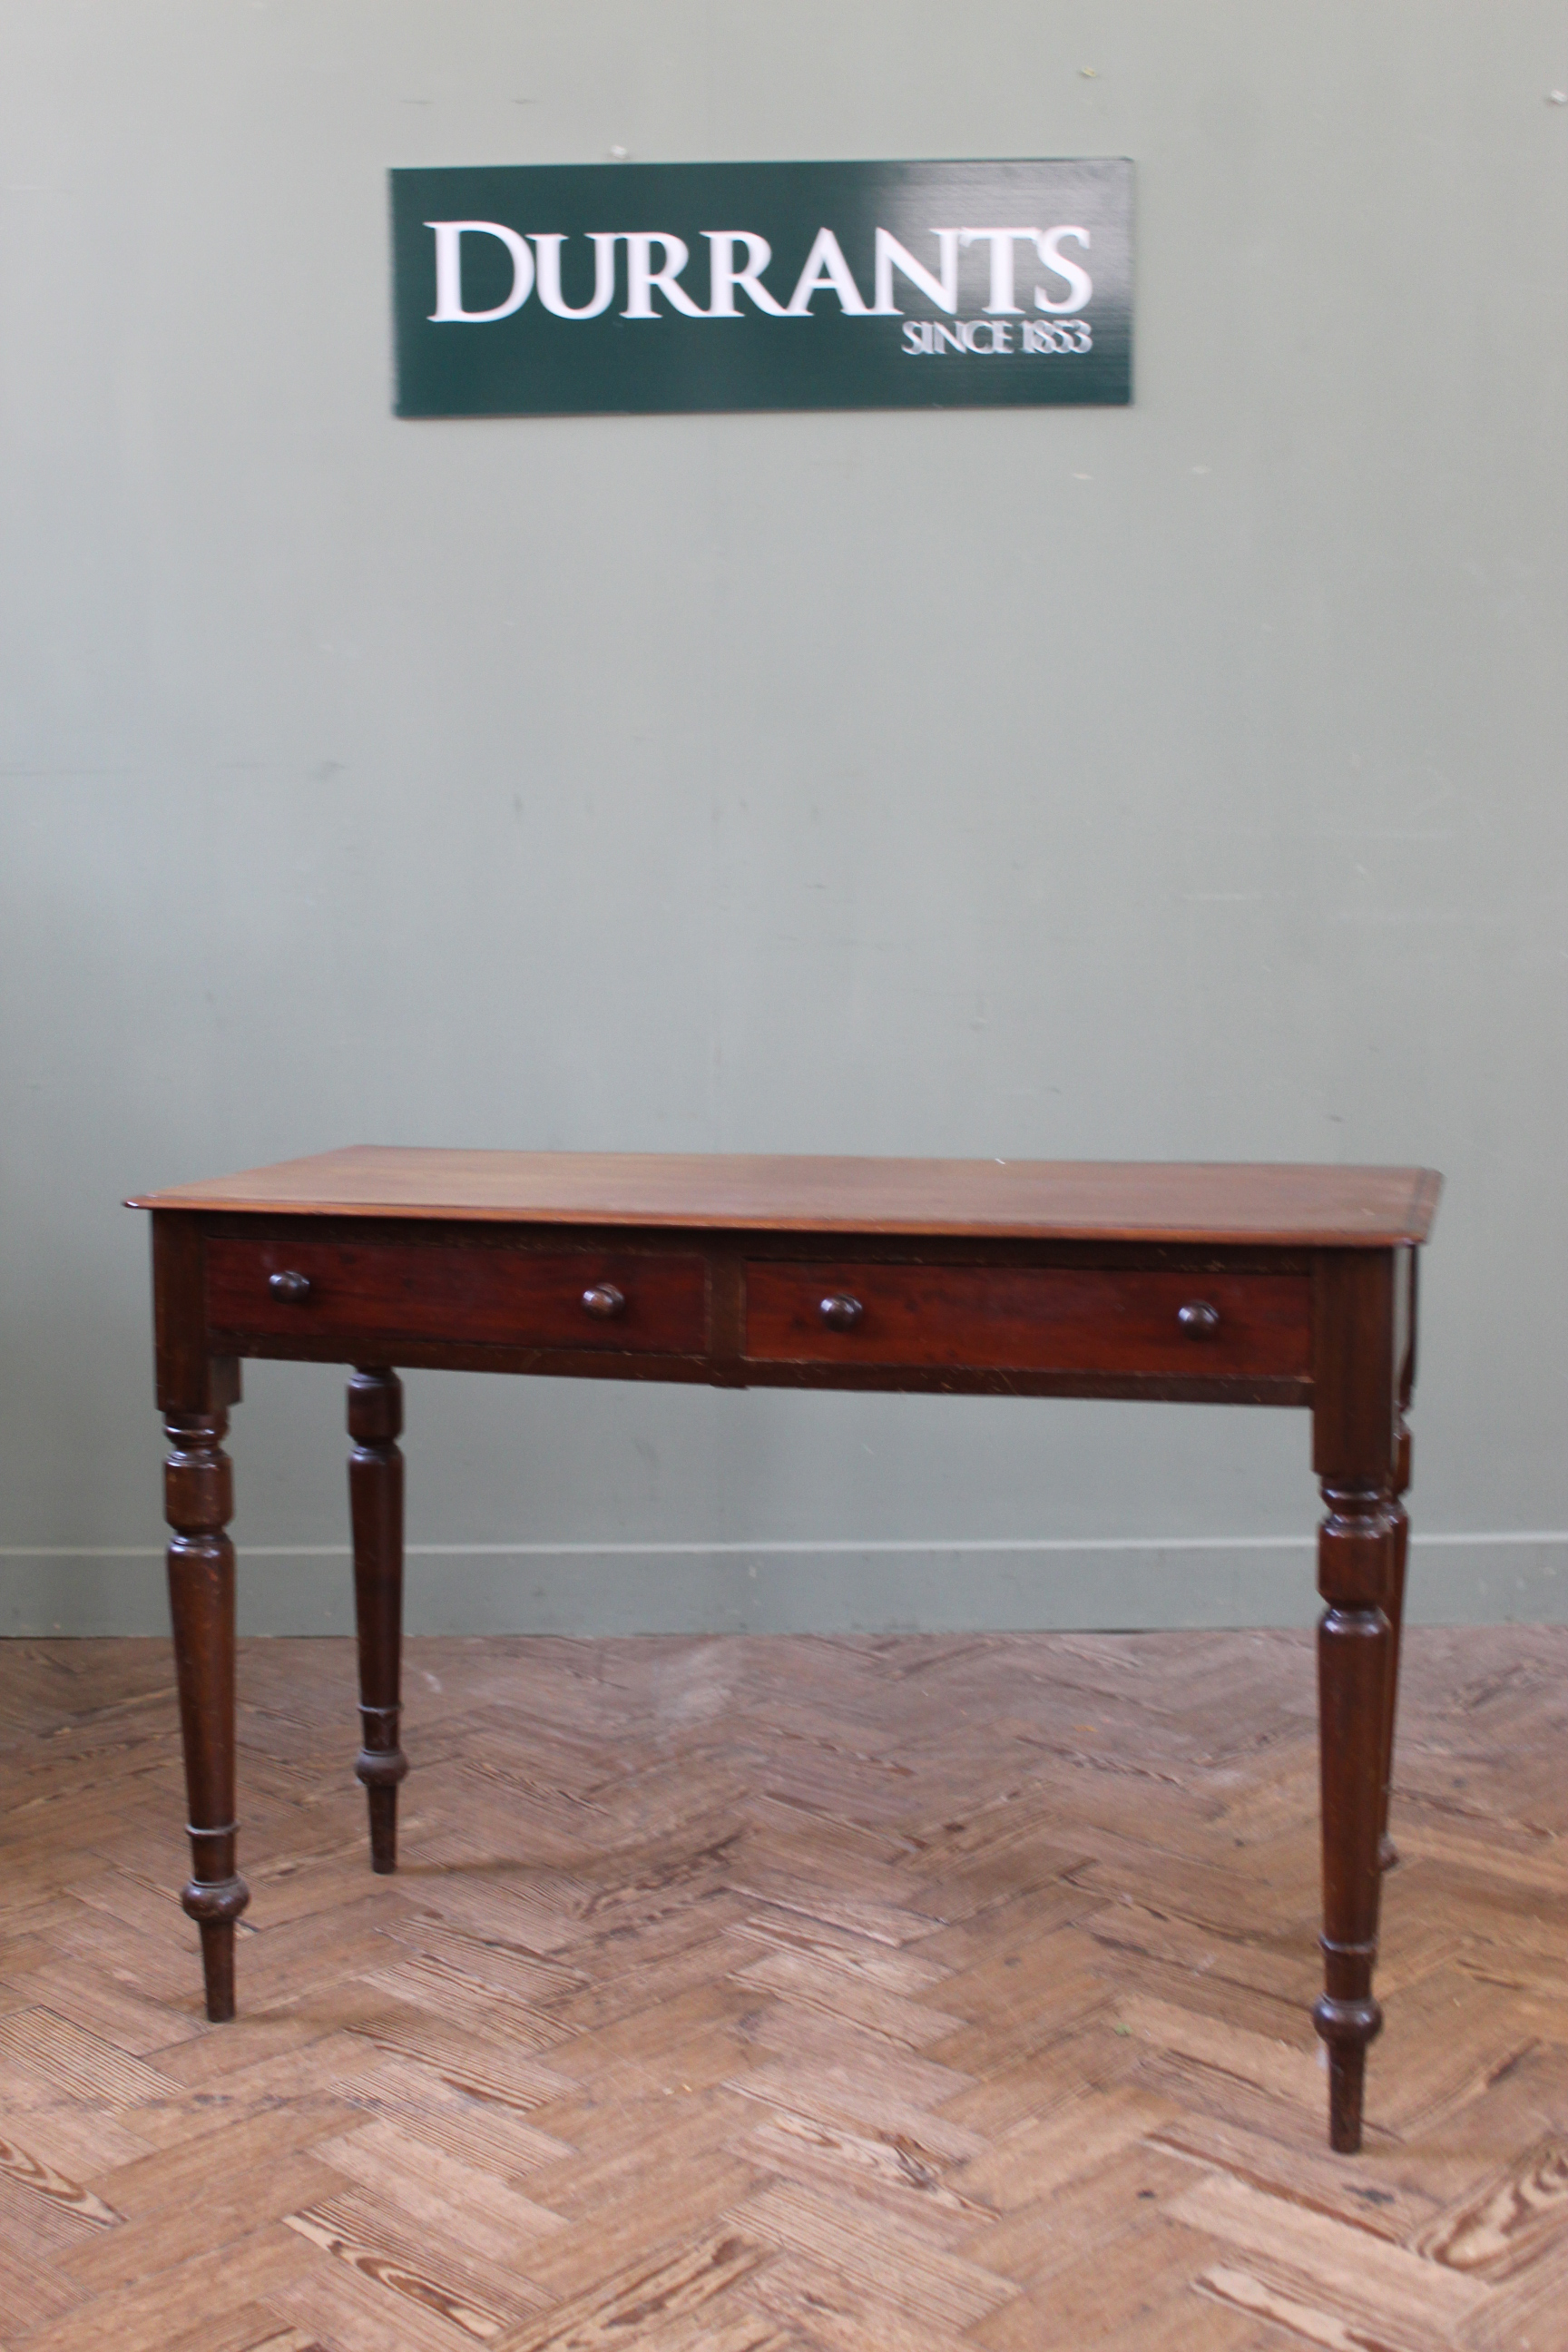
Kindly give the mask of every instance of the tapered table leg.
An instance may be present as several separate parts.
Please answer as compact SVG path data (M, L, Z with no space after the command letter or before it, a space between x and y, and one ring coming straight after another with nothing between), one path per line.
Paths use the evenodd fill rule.
M384 1367L356 1368L348 1387L348 1428L354 1444L349 1466L363 1743L355 1769L367 1792L373 1870L383 1874L395 1870L397 1788L408 1767L399 1743L403 1575L403 1458L396 1441L402 1428L402 1384L395 1372Z
M226 1411L197 1415L171 1414L166 1423L165 1511L173 1531L167 1559L194 1872L182 1895L183 1906L200 1928L207 2018L217 2022L235 2016L234 1926L248 1902L248 1890L236 1869L235 1738L235 1559L226 1528L233 1509L231 1465L221 1444L228 1427Z
M1327 1514L1320 1530L1320 1590L1327 1604L1319 1627L1318 1650L1322 1810L1325 1990L1314 2007L1314 2022L1330 2051L1331 2146L1350 2154L1361 2147L1365 2049L1382 2028L1382 2011L1372 1993L1381 1883L1379 1851L1383 1809L1383 1733L1391 1636L1380 1601L1388 1586L1394 1539L1392 1494L1373 1489L1341 1489L1324 1484Z

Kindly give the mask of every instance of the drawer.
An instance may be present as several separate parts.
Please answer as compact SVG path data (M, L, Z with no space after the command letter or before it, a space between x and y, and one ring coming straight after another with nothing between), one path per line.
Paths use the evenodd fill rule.
M1310 1372L1310 1297L1307 1276L862 1264L755 1262L747 1266L746 1357L765 1362L1154 1375L1305 1377Z
M269 1337L377 1340L412 1339L510 1347L699 1354L708 1342L706 1265L700 1256L598 1250L527 1251L500 1247L214 1237L206 1250L207 1319L210 1329Z

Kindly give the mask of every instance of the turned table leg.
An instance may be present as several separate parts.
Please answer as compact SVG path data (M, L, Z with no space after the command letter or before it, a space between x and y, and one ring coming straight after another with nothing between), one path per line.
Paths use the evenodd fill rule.
M395 1869L397 1788L408 1767L399 1744L403 1571L403 1458L396 1441L402 1428L402 1384L395 1372L384 1367L357 1367L348 1386L348 1427L353 1444L349 1471L363 1742L355 1769L367 1792L373 1870L383 1874Z
M1337 2152L1354 2153L1362 2144L1365 2053L1383 2025L1372 1982L1376 1956L1396 1660L1389 1609L1397 1607L1403 1563L1404 1513L1397 1498L1407 1459L1401 1449L1394 1253L1368 1249L1321 1254L1316 1267L1314 1306L1314 1458L1326 1507L1319 1536L1319 1588L1325 1605L1318 1633L1325 1988L1312 2012L1330 2060L1330 2143Z
M1326 1603L1318 1635L1322 1823L1325 1990L1314 2007L1314 2023L1329 2047L1331 2144L1339 2152L1354 2152L1361 2145L1365 2053L1382 2025L1382 2011L1372 1994L1381 1883L1379 1848L1383 1813L1383 1738L1391 1635L1381 1604L1390 1572L1394 1534L1392 1496L1385 1491L1336 1488L1324 1482L1327 1513L1320 1531L1320 1590Z
M173 1531L167 1559L194 1872L181 1896L184 1910L199 1925L208 2019L222 2022L235 2016L234 1926L248 1902L248 1890L236 1869L235 1738L235 1558L226 1528L233 1509L231 1465L222 1447L228 1417L222 1409L199 1415L171 1413L166 1421L165 1509Z
M1411 1479L1411 1439L1401 1414L1392 1508L1393 1528L1388 1588L1383 1605L1390 1631L1383 1705L1382 1779L1379 1858L1380 1867L1385 1871L1397 1864L1399 1856L1389 1832L1397 1699L1410 1521L1403 1501Z

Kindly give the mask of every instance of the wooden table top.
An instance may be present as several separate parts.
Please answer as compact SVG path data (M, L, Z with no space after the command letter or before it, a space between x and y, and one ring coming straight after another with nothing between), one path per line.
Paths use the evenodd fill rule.
M538 1152L357 1146L132 1199L133 1208L579 1224L1020 1238L1384 1247L1426 1239L1442 1180L1428 1169L1271 1163L1069 1162L805 1156Z

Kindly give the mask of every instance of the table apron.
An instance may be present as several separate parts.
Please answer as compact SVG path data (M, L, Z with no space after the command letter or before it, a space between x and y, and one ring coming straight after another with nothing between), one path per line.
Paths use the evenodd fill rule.
M1307 1407L1313 1402L1311 1377L1260 1377L1015 1370L996 1368L771 1363L710 1354L692 1356L486 1346L349 1333L321 1339L279 1339L265 1333L214 1328L207 1337L213 1360L245 1359L488 1372L510 1376L700 1385L728 1389L792 1389L924 1394L973 1394Z

